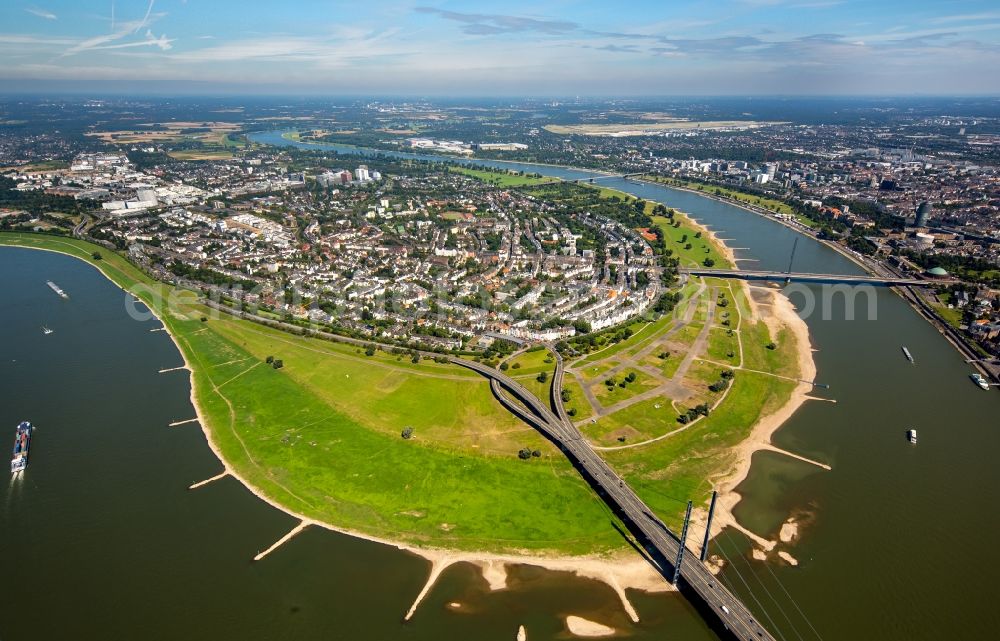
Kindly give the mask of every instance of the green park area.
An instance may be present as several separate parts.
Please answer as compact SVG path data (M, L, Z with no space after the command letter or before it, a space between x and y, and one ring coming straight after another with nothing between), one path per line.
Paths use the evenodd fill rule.
M486 170L470 168L459 166L451 166L449 172L465 175L500 187L517 187L534 185L551 182L556 179L536 175L496 170Z
M567 375L594 390L590 415L575 416L577 426L668 525L679 526L687 499L703 503L711 493L713 482L731 468L734 460L733 447L746 439L757 421L786 402L796 383L774 376L796 377L798 348L790 331L784 328L774 337L763 320L753 321L744 287L718 279L706 279L706 287L686 290L689 298L672 313L656 323L653 334L638 333L614 346L614 354L593 353L570 364ZM607 388L608 377L613 376L616 384L611 394L596 393ZM631 371L639 375L623 389L618 386ZM719 323L724 313L728 316L729 326ZM708 409L707 416L695 410L700 406Z
M799 222L810 227L814 227L818 224L808 217L800 215L789 205L785 202L776 198L745 193L727 187L707 184L695 181L672 178L651 176L643 178L657 182L661 182L671 186L679 187L717 196L735 201L741 204L756 206L775 213L792 216Z
M2 233L0 244L61 251L94 265L118 285L136 294L162 319L193 370L194 391L206 429L229 467L264 496L296 513L346 530L420 546L494 552L579 555L620 552L629 549L615 518L554 445L507 412L492 395L486 380L465 368L425 359L413 364L409 356L296 335L221 313L204 305L194 293L156 283L119 254L85 241L34 234ZM731 387L716 393L707 389L723 368L714 362L718 353L699 343L700 327L686 332L694 310L723 290L735 301L728 308L739 330L744 368L794 374L796 347L790 335L771 337L764 323L738 319L746 305L741 288L685 287L693 300L684 302L671 313L643 326L597 359L571 363L566 378L566 406L596 445L612 447L654 439L682 427L679 415L696 402L725 401L678 433L644 445L602 452L668 524L677 524L687 498L705 502L713 479L732 466L732 447L747 437L757 418L783 404L794 384L771 376L735 369ZM547 402L552 376L551 354L543 348L514 355L506 371ZM616 367L618 380L636 377L592 403L585 391ZM668 374L648 364L668 349L673 372ZM607 403L631 402L614 414L603 415ZM539 453L524 461L517 455L522 448ZM670 399L670 393L689 387L684 399ZM713 328L709 335L730 339L723 329ZM685 367L685 349L698 351Z

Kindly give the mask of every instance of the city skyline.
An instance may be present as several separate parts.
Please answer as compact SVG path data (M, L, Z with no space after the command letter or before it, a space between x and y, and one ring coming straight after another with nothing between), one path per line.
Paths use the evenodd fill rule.
M490 6L420 0L367 7L363 13L350 3L309 1L295 3L294 9L240 5L229 0L207 3L195 0L120 0L116 2L16 1L0 9L0 54L4 92L110 92L359 95L649 95L979 95L1000 93L1000 79L981 72L1000 63L1000 11L990 2L892 2L731 0L707 15L697 3L634 3L628 15L611 5L585 2L508 3Z

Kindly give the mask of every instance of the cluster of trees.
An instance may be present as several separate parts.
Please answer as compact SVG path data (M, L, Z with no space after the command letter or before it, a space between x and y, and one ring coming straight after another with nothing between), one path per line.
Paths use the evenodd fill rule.
M723 370L720 374L720 379L714 383L710 384L708 387L710 391L717 393L726 390L734 377L734 372L731 370Z
M273 367L275 370L283 368L283 361L274 357L273 355L266 356L265 362Z
M629 384L634 383L637 379L637 374L633 371L631 371L619 382L616 377L609 377L604 382L610 392L616 385L622 389L626 388Z
M22 209L34 215L40 215L50 212L59 212L69 214L81 214L98 207L96 202L89 200L79 200L66 196L48 194L40 190L19 191L15 189L17 182L7 176L0 176L0 208L17 209Z
M518 451L518 457L522 460L527 460L531 458L537 458L541 456L540 450L532 450L528 448L523 448Z
M655 304L653 308L655 312L661 315L671 312L682 299L682 295L680 291L663 293Z
M977 257L964 255L932 254L921 253L910 250L902 250L901 254L925 270L936 267L940 267L964 280L1000 286L1000 269L990 261Z
M579 352L586 353L597 350L630 338L634 332L629 326L622 328L610 328L599 333L589 334L574 337L569 343L561 342L557 345L557 350L562 351L559 346L568 346Z
M257 285L254 281L246 279L237 279L208 268L200 267L195 267L175 260L168 266L168 270L175 275L181 278L207 283L213 285L233 288L238 287L248 290L252 290Z
M710 408L707 403L703 403L691 408L690 408L684 413L680 414L677 419L679 423L686 424L696 419L700 416L708 416L710 412Z

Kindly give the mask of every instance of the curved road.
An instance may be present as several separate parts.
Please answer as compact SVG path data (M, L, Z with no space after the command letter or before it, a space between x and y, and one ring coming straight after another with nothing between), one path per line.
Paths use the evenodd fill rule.
M561 357L555 350L556 366L551 389L551 398L555 414L519 383L498 370L482 364L454 357L448 358L452 363L471 369L489 378L495 395L512 411L555 442L607 504L629 524L632 531L644 544L658 570L666 577L672 577L672 567L680 547L678 538L660 521L622 478L596 453L569 419L560 399L565 366ZM763 627L741 601L724 587L691 550L687 549L684 555L690 560L681 567L682 592L685 587L698 596L702 604L711 609L723 626L738 639L774 641L774 637ZM505 390L527 406L527 411L505 395Z
M552 402L555 412L519 383L498 370L483 364L453 356L447 357L449 362L475 371L489 379L494 394L513 413L537 429L556 444L610 508L620 516L639 540L643 541L651 562L664 577L672 579L672 568L679 550L679 540L653 512L594 450L569 419L560 399L565 370L562 356L554 350L556 366L552 384ZM689 559L681 568L681 591L690 596L697 595L696 605L703 605L712 611L719 621L734 637L743 641L754 640L775 641L774 637L758 622L742 602L721 584L705 565L699 562L697 554L688 548L684 556ZM300 331L298 326L265 318L225 306L210 300L202 300L208 306L235 316L279 328ZM350 338L319 331L310 331L308 335L361 346L377 344L373 341ZM418 351L422 356L441 357L439 353Z

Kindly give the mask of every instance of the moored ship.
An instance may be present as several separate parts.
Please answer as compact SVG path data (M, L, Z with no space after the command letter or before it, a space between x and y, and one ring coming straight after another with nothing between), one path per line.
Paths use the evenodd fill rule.
M56 294L65 299L69 298L68 294L52 281L47 281L47 284Z
M28 461L28 455L30 444L32 430L32 426L30 422L24 421L18 425L16 432L15 441L11 463L11 473L16 474L26 468Z
M985 390L989 390L990 385L988 381L979 373L974 373L969 376L981 389Z

